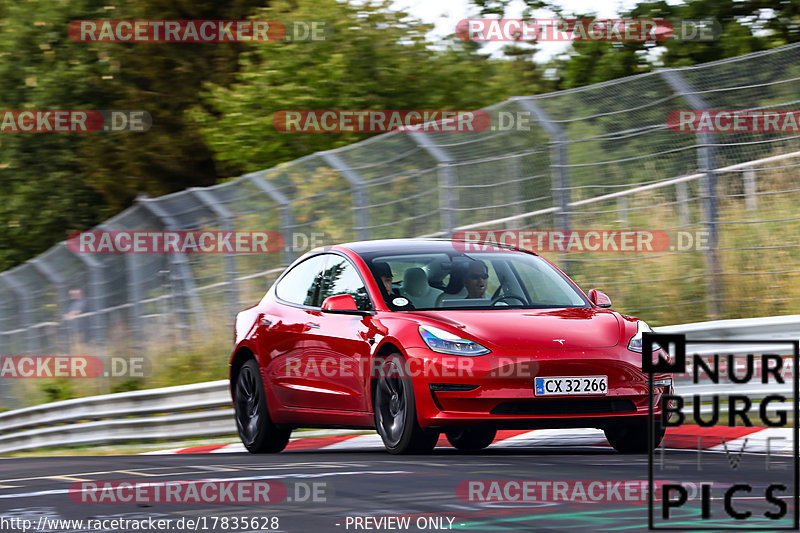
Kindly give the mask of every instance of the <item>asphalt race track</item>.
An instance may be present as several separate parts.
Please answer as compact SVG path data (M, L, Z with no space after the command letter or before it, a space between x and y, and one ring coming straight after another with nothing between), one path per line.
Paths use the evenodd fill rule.
M585 480L647 480L648 464L647 455L620 455L607 448L585 446L541 449L489 449L481 453L469 454L439 448L433 454L396 457L381 451L289 451L276 455L225 454L157 455L1 459L0 469L0 531L14 531L12 518L28 519L36 523L32 531L79 531L66 527L57 528L49 519L125 518L184 519L181 529L161 529L165 531L251 531L270 530L294 533L341 531L423 531L455 529L469 531L646 531L648 503L639 501L519 501L491 502L470 501L456 492L460 482L470 480ZM287 492L284 500L268 504L238 503L78 503L69 488L83 482L124 481L152 482L208 480L269 480L284 483ZM740 510L755 504L749 525L770 529L759 509L769 509L762 500L763 488L780 476L791 475L791 457L773 457L770 471L765 468L765 455L743 454L735 469L731 467L735 454L704 452L702 458L702 481L723 485L745 481L753 487L753 492L736 498L735 505ZM675 479L683 471L696 475L697 455L694 451L668 451L668 461L673 470L660 470L656 461L655 479ZM389 517L409 517L409 527L392 523L382 529L373 522L363 522L357 529L355 517ZM678 510L679 525L700 531L711 522L699 520L699 514ZM719 492L712 496L712 518L725 518ZM264 522L254 528L240 522L234 530L233 517L253 517ZM324 489L313 502L307 490L312 483L322 484ZM789 495L787 520L795 510ZM126 531L125 529L84 529L80 531ZM185 520L196 519L191 530ZM228 517L227 527L222 527L222 518Z

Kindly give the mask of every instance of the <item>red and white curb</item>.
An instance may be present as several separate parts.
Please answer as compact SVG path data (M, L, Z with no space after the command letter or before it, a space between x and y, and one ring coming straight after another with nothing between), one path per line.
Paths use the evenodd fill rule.
M706 428L692 425L668 428L663 444L667 449L688 449L727 452L793 454L793 434L791 428L735 427L714 426ZM547 429L543 430L500 430L490 448L523 448L589 446L609 446L603 432L596 429ZM286 447L286 451L308 451L315 450L338 451L367 451L385 448L378 434L358 434L348 433L315 437L301 437L292 439ZM241 443L181 448L148 452L142 455L215 453L242 453L247 451ZM443 435L436 447L451 447Z

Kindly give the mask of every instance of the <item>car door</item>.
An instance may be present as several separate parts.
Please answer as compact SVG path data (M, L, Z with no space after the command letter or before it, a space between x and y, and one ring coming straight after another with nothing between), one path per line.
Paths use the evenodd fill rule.
M369 367L371 342L370 338L376 330L370 327L372 316L365 316L329 313L317 309L306 310L311 326L303 338L303 357L308 375L307 383L306 406L347 411L367 411L365 392ZM373 307L363 280L355 266L345 257L329 253L321 281L319 303L329 296L348 294L353 296L360 311L371 311Z
M309 403L304 398L308 387L303 374L304 355L303 348L304 337L310 328L310 316L307 310L318 306L319 287L326 260L326 255L320 254L309 258L296 265L279 280L275 287L275 300L268 303L261 311L257 319L258 336L257 341L260 353L270 361L266 369L269 381L273 384L273 391L284 406L301 406Z

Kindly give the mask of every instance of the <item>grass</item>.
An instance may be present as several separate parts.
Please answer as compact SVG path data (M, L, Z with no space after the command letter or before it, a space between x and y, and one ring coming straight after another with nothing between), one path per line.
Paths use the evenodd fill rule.
M60 379L61 378L19 380L8 384L12 391L13 396L25 399L25 406L29 406L81 397L204 382L228 378L228 359L230 355L230 341L218 333L212 333L208 339L178 347L168 346L154 346L145 352L144 377L134 378ZM117 347L110 356L131 358L136 357L138 352L125 346L122 350ZM89 348L84 350L79 347L73 353L91 353Z

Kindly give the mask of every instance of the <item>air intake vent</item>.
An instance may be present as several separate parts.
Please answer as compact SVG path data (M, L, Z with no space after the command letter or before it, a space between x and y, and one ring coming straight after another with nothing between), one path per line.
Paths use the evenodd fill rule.
M636 410L635 406L631 400L625 399L611 399L606 398L586 400L562 399L555 400L551 399L520 402L505 402L492 409L491 414L496 415L548 415L581 414L616 413L632 412Z
M469 391L477 389L478 385L451 384L450 384L434 383L430 385L430 391L449 391L451 392L456 391Z

